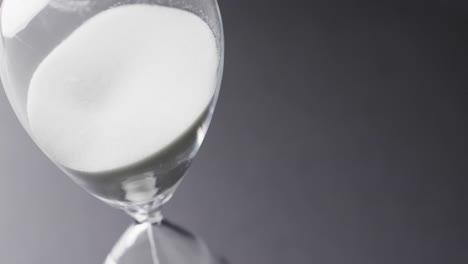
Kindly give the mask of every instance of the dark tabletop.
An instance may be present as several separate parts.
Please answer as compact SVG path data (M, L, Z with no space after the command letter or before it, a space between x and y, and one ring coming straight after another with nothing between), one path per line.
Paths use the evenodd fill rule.
M233 264L364 264L467 263L468 259L468 93L468 7L464 1L376 1L222 0L220 4L224 17L226 36L226 63L224 81L216 114L204 145L186 178L164 212L167 217L204 237L213 249L226 255ZM2 206L0 221L0 263L99 264L131 220L127 217L93 198L68 179L43 156L19 125L3 93L0 93L0 199Z

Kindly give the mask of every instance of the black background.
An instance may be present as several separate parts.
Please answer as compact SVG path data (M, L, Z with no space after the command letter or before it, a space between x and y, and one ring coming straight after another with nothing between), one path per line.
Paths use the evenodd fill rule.
M220 4L225 24L226 44L225 75L217 110L205 143L195 163L165 212L168 217L202 235L215 250L223 253L235 264L277 264L424 263L468 263L468 122L467 113L468 5L463 1L331 1L223 0ZM123 214L107 207L80 190L48 161L22 131L3 95L0 99L0 167L4 173L0 187L0 200L4 203L0 221L0 263L69 263L100 263L129 220Z

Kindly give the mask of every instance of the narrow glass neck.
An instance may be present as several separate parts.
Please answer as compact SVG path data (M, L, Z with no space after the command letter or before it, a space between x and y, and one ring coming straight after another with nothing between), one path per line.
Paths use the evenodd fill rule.
M157 224L161 223L163 217L161 213L161 209L162 205L161 203L152 202L147 204L135 206L130 207L125 210L128 214L138 222L141 223L146 223Z
M164 193L159 195L153 200L147 203L139 204L135 204L125 205L122 209L139 223L146 223L157 224L161 223L163 217L160 211L163 205L170 200L172 196L178 185L177 184L171 188Z
M153 224L160 224L162 222L163 218L163 216L160 210L155 210L157 211L150 212L150 213L146 215L146 218L144 222L150 223Z

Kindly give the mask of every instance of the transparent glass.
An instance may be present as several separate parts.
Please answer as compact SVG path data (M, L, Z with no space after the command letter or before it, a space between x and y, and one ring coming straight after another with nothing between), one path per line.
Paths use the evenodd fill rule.
M205 136L216 104L223 72L224 48L224 37L221 17L216 0L3 0L0 19L2 36L1 42L0 69L2 82L8 98L20 122L28 133L46 155L75 182L88 192L111 206L122 209L136 220L124 234L106 259L105 263L159 264L170 263L221 263L222 261L211 253L203 242L189 233L162 219L160 209L171 197L189 167ZM45 146L32 131L30 118L32 114L28 102L34 77L44 62L83 25L105 12L132 5L145 6L158 6L173 10L182 10L198 17L208 26L215 40L218 60L214 76L213 92L206 105L203 109L182 132L178 134L163 147L154 150L151 154L132 162L99 170L88 170L71 166L60 159ZM195 91L187 90L166 107L164 111L182 112L188 99L194 96ZM73 67L74 60L64 64L50 64L47 70L58 75L70 74L62 68ZM144 56L152 52L145 43L145 38L141 38L138 43L132 42L133 48L142 49L138 56ZM119 34L131 34L130 28L123 25L134 21L120 21L115 30L120 30ZM190 83L193 74L188 73L175 76L181 82ZM153 40L160 34L145 27L144 35ZM126 132L138 136L139 128L128 125ZM177 36L177 41L192 44L190 36ZM101 72L97 71L97 75L106 79L111 71L107 67ZM161 74L171 76L173 68L164 66L157 71L168 71ZM170 34L157 41L171 43ZM169 31L177 27L168 22L165 26ZM109 43L109 50L116 49L117 43ZM54 85L55 77L47 77L50 84ZM58 107L52 110L62 114L63 108ZM67 87L63 87L60 93L66 94ZM85 131L88 125L84 122L81 126ZM113 93L112 86L105 93ZM159 121L150 119L145 121L150 123ZM125 120L116 120L125 125ZM140 75L129 75L135 79ZM94 43L86 43L88 48ZM154 133L154 137L158 137L159 133ZM61 76L72 78L77 76ZM95 89L101 89L98 84ZM41 89L43 93L49 90Z

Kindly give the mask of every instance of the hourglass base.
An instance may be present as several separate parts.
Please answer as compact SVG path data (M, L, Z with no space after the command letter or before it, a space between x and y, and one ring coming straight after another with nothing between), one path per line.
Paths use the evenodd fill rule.
M215 257L210 251L204 242L185 230L165 220L154 224L148 223L135 223L130 226L122 236L108 256L104 264L228 264L225 260Z

